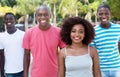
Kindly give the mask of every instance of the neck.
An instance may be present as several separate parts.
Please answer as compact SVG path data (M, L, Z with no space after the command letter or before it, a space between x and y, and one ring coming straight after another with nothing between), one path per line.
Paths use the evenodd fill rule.
M48 25L43 27L39 25L39 29L44 30L48 30L51 26L49 23Z
M71 47L74 48L82 48L84 46L81 42L80 44L72 44Z
M14 27L10 27L8 28L7 26L7 32L10 34L14 34L12 33L16 32L17 29Z
M100 26L101 24L101 27L105 28L109 28L110 27L110 23L106 24L102 24L101 22Z

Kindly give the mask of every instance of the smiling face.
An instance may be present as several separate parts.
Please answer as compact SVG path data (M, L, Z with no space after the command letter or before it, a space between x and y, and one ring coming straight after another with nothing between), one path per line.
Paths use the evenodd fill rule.
M50 12L48 8L44 6L42 6L38 8L36 12L36 17L39 24L39 28L45 30L43 29L48 29L50 26L49 19L50 21Z
M15 27L15 17L11 14L7 14L5 17L5 24L7 28Z
M75 24L77 25L74 25L71 31L70 35L72 42L73 43L77 43L75 44L82 43L82 39L83 40L85 35L85 31L83 25L79 24Z
M109 9L104 7L102 7L98 9L97 16L99 19L101 23L101 24L106 25L110 24L109 23L110 18L111 14Z

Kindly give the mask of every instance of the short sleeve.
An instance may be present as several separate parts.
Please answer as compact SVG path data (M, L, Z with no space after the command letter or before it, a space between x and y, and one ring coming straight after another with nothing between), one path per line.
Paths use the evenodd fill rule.
M60 48L63 48L67 45L61 40L60 31L62 29L58 28L58 31L59 35L58 33L59 37L59 44L58 44Z
M62 48L66 46L66 45L61 39L59 42L59 47Z
M0 49L4 49L2 41L2 37L0 35Z
M93 47L97 46L96 45L94 41L94 39L89 45Z
M28 49L30 49L30 37L31 33L30 30L27 30L24 35L23 39L23 43L22 44L23 48Z
M120 36L118 41L119 43L120 41Z

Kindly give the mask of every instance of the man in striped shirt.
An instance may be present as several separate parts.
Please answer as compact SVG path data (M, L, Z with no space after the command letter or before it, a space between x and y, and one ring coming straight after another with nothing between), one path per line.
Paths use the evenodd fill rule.
M119 47L120 41L120 25L116 24L110 22L110 15L111 17L110 7L108 5L104 4L103 4L99 6L97 10L97 16L100 22L100 24L95 27L95 38L91 44L93 46L97 48L95 49L97 49L100 61L100 66L102 74L102 77L120 77L120 60L119 51L120 47L119 49L120 45Z

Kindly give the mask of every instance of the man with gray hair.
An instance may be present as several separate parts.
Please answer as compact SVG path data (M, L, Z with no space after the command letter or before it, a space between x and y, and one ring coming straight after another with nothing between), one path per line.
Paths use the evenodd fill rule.
M31 74L31 77L58 77L58 47L62 48L66 45L61 41L60 34L60 28L54 26L50 24L50 12L49 8L45 5L41 5L41 7L40 5L36 11L36 17L38 24L35 26L26 31L23 41L23 48L25 48L24 63L24 77L28 77L29 66L30 62L30 53L32 53L33 59Z

